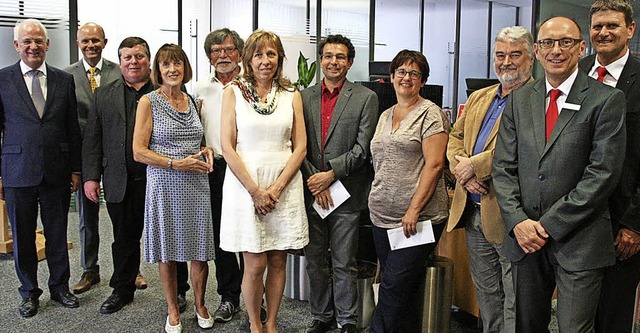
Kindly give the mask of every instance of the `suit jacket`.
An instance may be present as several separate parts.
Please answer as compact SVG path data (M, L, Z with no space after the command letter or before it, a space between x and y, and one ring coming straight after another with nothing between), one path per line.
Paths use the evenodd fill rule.
M370 161L370 142L374 133L378 118L378 98L374 92L364 87L345 80L334 108L325 143L324 153L322 149L321 110L321 82L302 91L303 106L307 136L307 155L302 164L301 170L305 180L314 174L321 171L324 162L325 170L333 169L336 179L342 182L351 197L338 208L343 212L354 212L366 209L368 197L373 177L373 173ZM305 201L309 207L315 200L305 185Z
M609 201L612 220L614 224L614 234L617 234L620 224L637 229L640 225L640 62L635 56L630 55L624 67L616 87L625 94L626 102L626 133L627 147L620 180ZM595 54L580 60L580 69L587 73L591 70L595 62Z
M473 92L465 105L464 112L454 125L453 130L450 134L447 149L447 156L451 170L459 164L455 156L470 157L478 180L486 182L488 186L488 195L481 195L481 214L483 230L486 238L490 243L499 244L503 242L505 229L498 205L494 186L491 177L493 159L496 141L496 137L499 126L500 120L497 120L486 142L482 153L472 156L473 150L485 116L495 97L500 84L496 84ZM447 231L451 231L458 227L467 202L467 190L462 186L458 185L455 189L451 210L447 226Z
M614 264L615 258L611 224L607 200L618 181L621 172L625 146L624 95L620 91L598 82L579 71L549 140L545 144L545 102L546 90L544 78L528 84L511 93L501 120L493 163L493 180L507 233L503 245L507 257L512 261L518 261L526 255L517 243L513 230L517 224L527 219L539 221L550 236L545 247L554 253L560 265L566 270L575 271L600 268ZM580 106L578 111L567 107L569 103Z
M2 144L0 150L0 169L4 187L25 187L36 186L43 182L53 185L68 185L71 178L71 172L81 172L81 162L80 157L81 139L76 112L76 102L73 77L61 70L47 65L47 94L42 119L39 116L26 86L19 63L0 69L0 131L2 135Z
M124 198L128 179L127 173L125 145L132 145L132 142L126 142L127 124L124 80L121 75L118 80L103 85L95 91L94 101L89 111L88 120L83 143L82 155L83 161L83 181L94 180L100 180L102 175L105 199L109 203L120 203Z
M93 95L82 59L79 60L79 61L65 68L65 71L73 75L75 84L75 91L76 95L78 120L80 127L81 135L84 135L89 110L93 101ZM121 77L121 73L118 65L103 58L103 63L101 73L100 84L105 85Z

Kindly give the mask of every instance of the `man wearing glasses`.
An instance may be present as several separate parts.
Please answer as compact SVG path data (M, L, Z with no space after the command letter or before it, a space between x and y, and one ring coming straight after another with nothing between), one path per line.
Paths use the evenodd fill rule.
M201 105L201 118L205 133L205 138L207 145L213 148L215 156L214 172L209 173L209 182L211 190L211 202L214 232L217 291L221 298L220 305L214 314L215 322L229 322L240 309L239 299L243 274L235 253L227 252L220 248L220 222L223 184L226 168L226 163L222 154L220 139L220 121L223 89L242 71L240 64L244 42L235 31L224 28L209 33L204 42L204 50L214 70L208 77L196 83L194 94ZM186 268L182 268L179 279L186 281ZM179 290L183 299L185 290Z
M533 46L533 37L529 31L521 26L505 27L496 35L494 50L494 70L500 83L474 92L467 101L464 114L458 119L449 137L447 154L452 172L456 178L457 182L447 228L447 232L463 226L466 231L466 238L470 259L470 266L480 310L484 333L515 332L515 298L512 281L511 266L503 251L504 225L495 196L495 190L492 184L491 173L492 162L500 119L510 93L531 80L531 72L534 59Z
M629 42L634 33L636 24L633 20L633 9L626 0L598 0L592 6L590 12L591 18L590 33L591 43L597 53L580 60L580 68L591 77L623 91L626 98L626 107L627 149L623 165L622 175L614 192L609 201L613 226L617 260L614 266L606 267L595 324L595 332L631 332L633 323L635 292L640 279L640 256L637 252L640 248L640 192L638 188L640 179L640 79L640 61L629 52Z
M622 92L598 82L578 70L578 62L587 47L576 22L565 17L554 17L541 24L534 50L545 72L545 76L511 93L501 119L493 166L493 180L506 229L503 247L512 264L516 297L516 332L548 332L553 291L558 288L557 315L560 332L592 332L604 269L616 262L608 200L616 185L622 169L625 149L625 101Z
M357 332L357 278L356 257L358 241L358 227L363 211L367 209L367 201L372 179L369 145L375 130L378 116L378 99L374 92L346 80L347 72L354 62L355 49L350 40L342 35L330 35L319 45L320 63L324 78L320 83L302 91L303 106L307 136L307 154L301 168L306 183L305 198L309 223L309 243L304 250L308 261L307 272L310 279L310 304L313 321L306 333L320 333L329 331L335 327L336 320L342 327L341 332ZM328 186L339 180L352 196L323 220L311 206L315 200L323 209L335 206Z

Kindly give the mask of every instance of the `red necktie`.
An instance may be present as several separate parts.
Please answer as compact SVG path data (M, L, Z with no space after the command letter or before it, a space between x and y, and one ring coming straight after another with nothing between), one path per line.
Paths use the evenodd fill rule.
M546 114L546 141L548 141L550 137L556 122L558 118L558 107L556 102L561 93L561 91L557 89L552 89L549 93L550 99Z
M602 82L604 82L604 78L608 72L606 68L601 66L600 65L597 69L597 75L598 73L597 81Z

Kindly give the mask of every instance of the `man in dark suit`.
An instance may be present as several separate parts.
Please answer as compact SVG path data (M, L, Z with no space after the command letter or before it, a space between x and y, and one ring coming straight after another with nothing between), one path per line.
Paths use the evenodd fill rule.
M77 120L73 76L46 64L45 57L50 44L46 29L39 20L29 19L17 23L14 29L14 46L21 59L18 63L0 70L0 130L2 136L2 144L0 152L0 199L5 199L13 236L15 269L21 284L19 291L23 299L19 307L20 314L24 317L37 315L42 290L38 288L37 273L38 262L35 243L35 233L39 207L46 240L46 256L50 274L48 283L51 299L69 308L79 307L79 301L69 290L68 282L70 275L67 242L68 211L71 191L75 191L80 184L80 132Z
M592 332L604 268L616 262L609 211L607 201L617 182L621 172L625 146L624 98L623 93L594 80L578 70L578 62L586 46L576 22L564 17L553 17L542 24L533 50L545 71L545 76L514 91L509 98L501 120L493 165L493 180L506 229L504 244L505 254L512 263L516 297L516 333L547 333L554 287L558 288L557 311L559 330L563 332Z
M640 215L640 130L640 61L629 53L629 41L633 36L636 25L633 19L633 9L627 1L619 0L599 1L592 5L590 12L591 17L590 32L591 43L597 54L585 58L580 61L580 68L590 76L606 84L621 90L626 95L626 153L620 180L609 200L617 260L615 265L605 269L595 325L596 332L631 332L633 324L634 305L637 286L640 280Z
M310 280L310 304L313 321L306 333L319 333L331 330L337 321L342 327L342 332L357 332L357 275L356 260L359 222L366 208L372 177L369 145L374 133L378 117L378 98L371 90L352 83L346 79L347 73L354 61L355 49L350 40L342 35L329 35L319 46L320 64L324 77L322 82L302 91L303 105L307 135L307 155L301 169L306 182L305 198L309 223L309 243L304 250L308 261L307 270ZM310 206L315 201L325 209L334 206L329 187L335 181L341 181L351 197L324 219Z
M119 78L120 72L117 64L102 58L102 51L107 43L103 29L100 25L91 22L85 24L78 30L76 43L84 58L64 69L74 77L78 119L81 135L84 135L89 108L93 101L93 92L98 86L106 84ZM98 259L99 243L99 232L98 219L99 205L88 199L84 194L83 186L79 186L76 198L79 209L79 225L81 249L81 263L84 271L80 280L72 290L77 294L90 290L91 286L100 282Z
M128 37L123 40L118 49L121 77L117 80L102 86L95 91L94 102L89 111L82 152L83 176L85 195L91 200L97 203L100 196L100 178L103 183L107 208L113 227L113 236L112 251L114 271L109 284L114 290L100 308L100 313L107 314L118 311L125 305L132 302L136 288L135 282L140 263L140 239L143 232L146 183L146 165L133 161L132 144L136 108L140 98L154 89L150 79L150 53L148 45L143 39L136 37Z

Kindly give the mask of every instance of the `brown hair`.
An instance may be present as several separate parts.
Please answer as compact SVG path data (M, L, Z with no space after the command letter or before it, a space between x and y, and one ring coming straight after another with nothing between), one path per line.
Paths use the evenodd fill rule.
M429 65L426 58L421 52L415 51L405 49L399 52L393 59L390 65L389 70L389 74L394 74L396 69L406 63L413 63L417 65L421 73L421 83L425 84L429 75Z
M244 49L242 54L244 71L243 78L253 85L255 85L255 78L251 64L254 53L261 48L267 45L275 47L278 54L278 62L276 71L273 79L279 89L290 90L294 87L289 80L282 76L283 67L283 63L286 57L285 55L284 48L280 39L275 33L263 30L256 30L249 36L245 42Z
M620 12L624 14L625 20L627 27L630 26L633 21L633 9L631 5L627 1L621 0L598 0L591 6L589 14L591 18L595 12L610 10Z
M192 69L189 62L188 58L186 54L181 47L175 44L171 44L167 43L162 46L157 52L154 59L152 67L151 75L151 79L154 85L160 85L163 83L160 71L160 61L165 60L182 61L184 68L183 78L182 83L186 83L190 81L192 77Z

